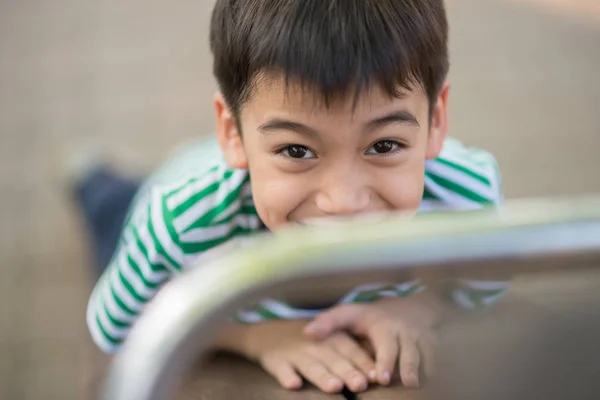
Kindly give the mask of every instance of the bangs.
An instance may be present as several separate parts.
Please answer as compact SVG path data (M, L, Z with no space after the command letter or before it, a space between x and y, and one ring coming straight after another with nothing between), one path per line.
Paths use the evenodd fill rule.
M299 84L302 89L317 95L326 107L352 97L355 105L362 92L377 86L391 97L397 97L403 89L410 90L419 84L426 93L430 102L435 102L448 71L447 26L442 0L403 1L399 0L288 0L230 1L226 3L237 3L237 13L231 21L232 27L219 36L229 42L225 56L220 57L217 36L221 29L210 35L215 55L215 73L225 97L235 111L250 99L260 75L276 73L284 78L286 84Z

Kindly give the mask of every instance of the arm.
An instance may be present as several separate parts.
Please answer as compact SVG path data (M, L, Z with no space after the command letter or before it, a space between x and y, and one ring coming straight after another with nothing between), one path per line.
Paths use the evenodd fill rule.
M228 352L238 354L249 358L253 358L252 354L257 353L251 349L249 343L249 337L252 336L254 325L250 325L234 323L229 323L222 328L216 340L213 345L214 350Z
M180 263L175 260L173 254L174 245L168 233L168 218L163 217L163 197L154 194L151 202L140 206L146 209L139 209L135 219L126 226L118 248L111 262L96 285L89 301L87 312L87 324L94 342L103 352L112 353L117 351L146 305L156 294L163 284L169 280L180 268Z
M159 186L152 189L149 200L138 205L124 230L119 247L113 259L96 286L88 304L87 319L89 330L95 342L103 351L111 353L117 351L142 312L147 303L151 301L163 285L183 268L223 250L222 244L231 242L237 235L242 235L257 229L259 221L253 209L245 206L248 189L247 172L216 168L199 178L194 178L167 189Z

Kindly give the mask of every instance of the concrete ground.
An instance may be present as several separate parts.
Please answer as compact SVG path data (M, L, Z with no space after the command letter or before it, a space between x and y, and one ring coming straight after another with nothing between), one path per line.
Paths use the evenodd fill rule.
M182 140L211 131L213 124L210 103L214 89L207 43L207 23L213 1L87 1L59 0L51 1L0 1L0 294L0 399L91 399L90 386L105 360L92 346L86 332L84 314L90 283L88 252L82 226L56 178L61 158L79 142L93 140L106 147L127 168L142 170L157 164L165 155L166 150ZM508 198L600 192L600 125L597 115L600 93L600 9L594 0L511 1L447 0L451 21L452 76L453 88L451 111L452 134L471 144L484 147L496 153L504 173L504 184Z

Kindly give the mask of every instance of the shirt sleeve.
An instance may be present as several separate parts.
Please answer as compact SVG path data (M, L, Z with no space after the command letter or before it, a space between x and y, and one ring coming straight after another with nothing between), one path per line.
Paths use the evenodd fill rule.
M216 170L201 179L190 180L183 184L172 188L157 186L150 189L148 199L138 205L124 228L118 248L112 260L95 287L88 303L87 316L88 328L95 343L104 352L113 353L118 350L148 303L153 299L164 284L188 267L199 263L236 237L256 230L260 223L254 207L247 203L251 200L247 175L244 171Z
M158 191L154 189L150 201L137 216L136 221L125 228L118 248L113 258L95 287L88 304L87 322L93 340L102 351L109 353L116 352L146 305L156 294L162 285L181 269L181 252L172 236L174 232L172 215L166 209L164 198Z
M472 196L482 207L500 209L504 202L501 178L497 162L493 155L483 150L477 149L468 149L464 148L461 156L463 162L459 164L465 174L469 174L477 178L482 187L478 192L482 194L478 197ZM457 278L444 285L444 295L452 302L461 308L470 309L477 309L492 305L498 302L505 294L509 285L509 277L502 277L494 280L484 280L464 278ZM456 160L443 160L448 164L452 164Z

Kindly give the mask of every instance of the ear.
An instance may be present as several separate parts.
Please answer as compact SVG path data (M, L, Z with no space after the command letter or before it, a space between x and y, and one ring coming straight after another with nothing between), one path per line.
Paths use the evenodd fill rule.
M448 103L450 88L450 83L446 81L441 91L433 110L428 141L426 155L426 159L434 159L438 157L448 133Z
M229 107L222 96L221 92L217 92L214 97L214 105L216 116L218 142L227 162L231 168L240 169L246 169L248 166L247 156L243 145L241 135L238 129L235 118Z

